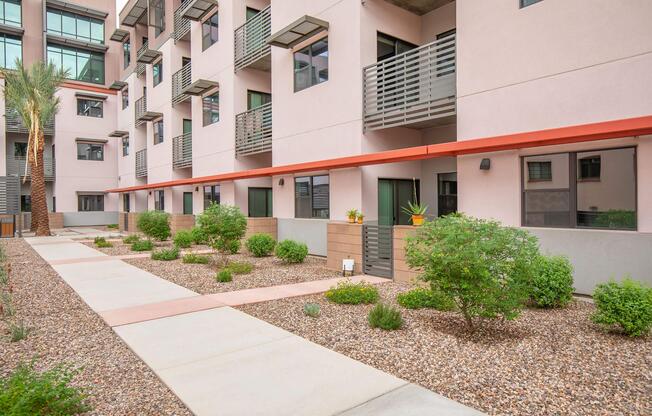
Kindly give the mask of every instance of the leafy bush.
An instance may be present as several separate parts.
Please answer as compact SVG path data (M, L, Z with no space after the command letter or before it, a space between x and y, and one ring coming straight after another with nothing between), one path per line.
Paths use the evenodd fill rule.
M24 322L21 321L16 323L12 321L9 325L10 335L10 342L17 342L27 337L30 331L31 333L31 328L25 325Z
M618 325L628 336L642 336L649 332L652 327L652 288L643 286L640 282L627 278L620 283L612 281L598 285L594 292L593 297L597 310L592 317L593 321L608 328Z
M348 280L338 282L337 286L330 288L325 294L326 298L334 303L343 304L359 304L363 303L367 304L374 303L378 300L379 295L376 287L369 283L364 282L354 283Z
M123 238L123 240L122 240L124 244L132 244L141 240L140 236L137 234L132 234L128 236Z
M183 264L184 263L191 264L208 264L210 261L210 257L205 255L201 255L193 253L189 253L185 255L184 255L182 259Z
M424 288L416 288L397 295L397 303L403 307L409 309L431 308L442 311L450 311L455 309L455 304L451 299L439 292Z
M11 292L0 291L0 314L6 317L10 317L15 315L15 309L13 305Z
M226 282L231 282L232 280L232 273L227 269L223 269L219 271L218 271L216 276L216 280L223 283Z
M547 308L565 307L572 299L572 295L574 290L573 283L573 268L567 257L561 256L539 256L534 263L534 268L535 272L531 284L531 297L536 306Z
M191 230L190 229L194 244L199 245L204 245L208 243L207 240L206 236L203 230L199 227L195 226Z
M250 273L253 269L253 264L246 262L229 262L224 269L235 275L246 274Z
M275 256L287 263L300 263L304 261L308 253L308 248L306 244L300 243L293 240L283 240L277 244L275 251Z
M415 236L407 238L406 257L409 267L422 271L420 278L429 283L432 289L441 293L455 303L470 329L474 330L474 322L478 317L487 318L501 317L508 320L517 318L530 294L529 285L533 272L533 264L539 255L536 238L524 230L501 226L498 222L469 217L462 214L451 214L426 223L421 227L417 228Z
M194 241L192 233L190 230L179 230L175 235L173 239L174 243L177 247L183 248L187 248L191 247Z
M8 274L4 267L0 267L0 286L4 286L8 284L9 278Z
M264 233L258 233L250 236L246 242L246 247L248 251L252 253L256 257L262 257L270 255L273 251L276 244L276 242L272 236L268 234Z
M95 237L94 242L94 243L97 247L104 248L113 247L113 244L109 242L103 237Z
M320 305L316 303L306 303L304 306L303 310L305 315L309 316L314 318L319 316L320 314Z
M171 233L169 222L169 214L161 211L147 211L138 215L137 224L138 229L142 231L147 237L160 241L165 240L170 237Z
M50 370L40 373L34 370L33 365L20 364L15 371L6 377L0 378L0 415L72 415L86 412L92 409L87 402L87 395L84 390L78 387L71 386L70 382L80 371L66 366L57 366Z
M152 253L150 257L154 260L165 261L170 261L178 259L179 255L179 248L175 246L167 249L161 249Z
M107 227L109 229L118 229L118 224L108 224Z
M131 250L134 251L140 252L141 251L148 251L153 250L154 246L153 242L150 240L139 240L131 244Z
M240 239L245 235L247 224L246 219L238 207L229 205L211 204L204 212L197 217L197 222L206 237L207 243L215 249L223 253L227 253L236 254L240 246Z
M379 303L372 308L368 315L368 323L373 328L380 328L384 330L392 330L399 329L403 324L403 320L400 311L393 307L392 306Z

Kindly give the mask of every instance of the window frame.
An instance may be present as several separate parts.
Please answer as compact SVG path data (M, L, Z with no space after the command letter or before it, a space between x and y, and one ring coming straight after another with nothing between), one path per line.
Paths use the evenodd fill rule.
M88 161L104 161L104 143L76 142L77 156L77 160ZM88 146L88 150L85 152L88 157L86 158L80 158L80 146ZM93 147L100 147L99 152L101 156L100 158L92 158L92 155L98 155L97 150L93 151Z
M22 62L23 56L23 47L22 38L2 33L0 33L0 43L4 44L3 50L3 54L0 58L0 67L7 69L16 69L15 65L16 59L7 59L8 44L15 46L19 46L20 50L20 58ZM1 62L4 61L4 64ZM10 40L10 42L7 41Z
M155 87L161 84L163 80L163 61L162 59L157 62L153 64L152 65L152 77L153 87Z
M105 83L106 73L106 63L104 54L90 51L84 49L71 47L48 43L46 47L46 58L47 62L52 62L56 68L66 68L64 65L64 57L68 57L68 59L74 59L75 66L74 71L71 71L69 79L90 83L102 85ZM89 75L88 80L79 76L84 72L78 70L80 59L87 59L87 64L89 69L88 73ZM98 66L101 61L101 75L96 73L98 68L93 69L93 63ZM54 59L56 54L56 59Z
M164 190L156 190L153 192L154 200L154 210L164 212L165 210L165 194Z
M122 136L122 143L121 141L122 147L122 156L125 157L129 155L130 147L130 142L128 134L127 136Z
M124 69L128 68L131 63L131 42L130 38L128 38L122 43L123 61L123 69Z
M247 93L247 109L248 111L262 106L268 104L272 102L272 94L256 90L249 90L248 88ZM269 100L255 107L252 106L252 97L255 95L259 95L262 99L262 101L264 101L268 98Z
M294 177L294 204L295 218L312 219L330 219L330 174L317 174L316 175L298 176ZM327 213L326 217L320 216L315 216L315 204L314 179L320 177L324 177L328 178L328 205L326 209ZM302 216L298 216L297 191L297 180L309 178L310 206L310 217Z
M538 3L542 1L543 0L519 0L519 8L522 9L533 5Z
M205 127L216 123L220 121L220 95L218 90L211 94L206 95L202 97L202 123L203 127ZM215 113L217 115L216 119L212 118ZM217 97L217 100L213 99L213 97Z
M248 187L248 209L247 211L248 217L255 218L268 218L273 217L273 187ZM265 216L256 215L252 215L252 197L254 192L265 192Z
M50 7L46 9L46 13L45 31L52 34L85 42L96 44L105 44L106 30L106 23L104 20ZM74 19L74 33L69 32L64 29L64 16L68 19ZM79 23L81 21L88 22L89 33L87 37L80 34ZM102 35L101 40L93 36L93 25L101 25L102 29ZM59 29L57 29L50 27L51 15L55 15L59 17Z
M206 185L202 187L202 193L203 209L206 210L210 204L215 203L220 204L220 196L221 190L219 184L214 185ZM209 191L207 194L207 187ZM208 194L208 199L207 197Z
M78 199L78 212L104 212L104 200L105 194L81 194L77 195ZM84 199L88 199L88 205L90 209L84 209L86 204L83 203ZM91 200L90 197L96 198L95 200Z
M152 123L153 139L153 144L156 145L163 143L165 138L164 135L164 125L162 117L161 119L153 121Z
M121 90L121 96L122 108L123 110L129 107L129 89L130 88L126 87Z
M217 10L201 23L202 24L201 28L202 48L202 52L206 50L219 41L219 10ZM212 27L216 28L216 35L214 40L212 34ZM216 17L216 21L212 21L214 17Z
M22 15L22 2L19 0L0 0L0 2L2 9L2 13L3 17L0 21L1 24L4 24L9 26L22 27L22 20L23 22ZM7 20L6 5L7 3L12 4L18 6L20 13L19 20L18 22L11 20Z
M155 29L154 33L156 38L166 31L166 25L165 0L152 0L150 4L152 12L152 25Z
M330 65L330 44L327 36L324 36L305 46L299 50L293 52L293 85L294 93L296 93L327 82L330 80L330 76L328 72L325 80L313 83L313 71L314 67L313 62L314 54L313 47L320 42L326 42L327 62L326 70L329 71ZM301 53L307 48L309 52L308 56L310 61L308 65L310 69L310 84L300 89L297 89L297 79L296 58L297 54Z
M28 143L26 142L15 141L14 144L13 149L14 147L13 156L15 158L26 158L27 156L27 149ZM24 152L19 152L25 154L17 154L16 150L17 151L20 148L24 148Z
M103 118L103 100L89 98L79 97L77 99L77 115L79 116L95 118ZM85 107L84 106L80 107L81 102L95 103L89 105ZM93 115L93 109L99 110L98 115Z
M527 161L526 163L528 175L528 182L532 183L533 182L552 182L552 161ZM542 177L536 178L532 178L531 174L530 165L534 166L535 164L538 165L546 164L549 167L548 170L550 174L549 177L543 178ZM541 168L539 171L542 172Z
M601 180L601 155L593 155L591 156L586 156L578 159L578 176L577 180L583 182L597 182ZM589 164L587 167L589 171L597 168L597 176L595 176L595 172L589 172L590 175L584 176L583 171L583 162L588 162ZM597 167L594 162L596 158L598 160Z

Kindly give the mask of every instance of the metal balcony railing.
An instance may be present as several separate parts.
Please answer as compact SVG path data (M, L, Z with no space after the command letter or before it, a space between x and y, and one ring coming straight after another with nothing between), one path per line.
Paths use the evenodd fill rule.
M146 67L144 63L140 62L137 62L135 70L137 74L137 76L143 75L145 72ZM141 57L148 48L148 43L146 40L141 47L137 50L136 60Z
M134 108L135 114L135 126L137 127L145 123L147 120L143 119L143 115L147 112L147 101L146 96L144 96L137 100L136 100Z
M236 156L242 156L256 154L271 151L272 147L272 102L253 109L236 115L236 133L235 142Z
M173 137L173 168L177 169L180 168L187 168L192 166L192 133L186 133L179 136Z
M187 6L192 0L184 0L174 12L174 31L173 36L175 40L184 40L189 37L190 29L190 20L182 16L181 13Z
M7 175L17 175L22 178L22 177L31 178L31 167L27 166L27 175L25 175L25 168L27 161L25 156L7 156ZM44 155L44 175L46 181L53 181L55 177L55 159L50 155Z
M191 82L191 63L187 62L179 71L175 72L172 76L172 104L180 103L190 98L190 96L182 93L183 89L188 86Z
M236 71L250 66L259 69L270 70L270 62L271 46L265 42L271 36L271 4L235 30L234 35L235 67Z
M363 68L363 122L365 131L369 131L396 126L405 126L424 127L434 124L433 120L456 115L456 52L455 33L451 35L369 66Z
M136 152L135 157L135 177L139 178L142 177L147 177L147 149L143 149Z
M14 110L9 108L5 108L5 112L6 132L28 134L29 132L28 128L24 124L22 119L18 113ZM54 117L49 121L44 124L44 134L50 136L54 135L55 122Z

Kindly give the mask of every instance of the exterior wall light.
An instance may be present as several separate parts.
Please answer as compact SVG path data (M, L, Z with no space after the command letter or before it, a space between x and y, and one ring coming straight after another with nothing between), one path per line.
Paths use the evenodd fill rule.
M280 186L284 186L284 178L280 178L278 184Z
M488 158L483 158L481 161L480 166L480 170L489 170L491 165L490 159Z

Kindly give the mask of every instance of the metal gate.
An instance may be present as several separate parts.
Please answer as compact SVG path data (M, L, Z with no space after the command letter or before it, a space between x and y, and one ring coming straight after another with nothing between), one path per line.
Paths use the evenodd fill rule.
M363 225L363 273L381 277L393 278L393 227L385 225Z

